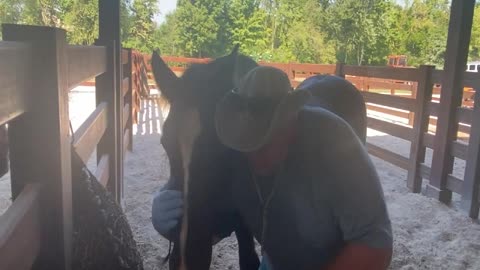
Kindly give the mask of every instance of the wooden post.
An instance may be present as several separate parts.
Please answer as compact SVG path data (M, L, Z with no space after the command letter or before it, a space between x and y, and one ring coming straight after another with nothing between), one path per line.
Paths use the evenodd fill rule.
M126 125L129 130L130 133L128 145L128 150L131 151L133 150L133 115L134 109L133 98L132 93L133 95L133 88L132 67L132 63L133 59L132 54L132 49L128 49L128 63L126 69L127 75L129 79L129 88L125 98L125 103L131 104L130 105L130 112L128 120Z
M66 34L64 30L46 27L11 25L3 25L3 40L27 42L32 44L32 70L31 81L31 110L20 117L9 123L12 192L13 198L17 197L28 182L38 181L43 184L40 196L41 206L41 222L42 228L41 251L33 269L71 269L72 213L71 154L68 107Z
M116 198L119 204L121 197L121 188L123 181L123 150L123 128L122 124L123 108L123 97L121 89L122 72L121 55L120 18L120 0L99 0L99 36L98 43L101 45L108 45L113 46L111 52L113 55L110 60L113 61L113 67L110 67L109 72L114 72L105 76L109 80L113 80L115 84L106 83L101 82L101 91L97 87L97 98L99 92L104 92L99 95L105 95L106 100L103 100L109 102L109 108L112 108L114 115L110 115L109 122L115 131L115 136L109 139L114 140L116 157L109 160L116 163L115 168L115 172L113 180L116 183L111 183L112 191ZM111 87L109 89L107 85Z
M408 168L407 185L410 190L415 193L421 193L422 179L420 175L420 170L419 165L424 162L425 158L426 147L423 144L423 139L424 135L428 130L429 118L429 114L427 110L427 104L431 101L433 85L432 78L432 71L434 70L434 66L428 66L422 65L419 69L419 78L418 87L416 93L413 126L413 135L411 143L410 155Z
M8 144L8 140L7 127L5 123L4 125L0 125L0 177L1 177L9 171L9 167L8 148L9 148Z
M416 98L418 93L417 93L418 91L417 90L419 86L418 82L414 82L411 88L411 98ZM409 112L408 117L408 125L413 126L414 120L415 115L414 112ZM432 98L430 97L429 97L430 99ZM433 83L432 86L433 88ZM431 97L431 92L430 95Z
M480 183L480 122L478 121L472 121L468 150L462 195L461 208L467 211L470 217L477 219L479 215L480 201L479 193ZM472 119L480 119L480 99L479 90L476 90L474 105L474 109Z
M109 178L107 184L107 190L117 199L117 190L118 176L117 163L119 147L117 149L117 142L120 135L117 131L117 120L117 102L115 102L118 95L116 91L113 90L117 88L115 77L115 51L114 41L106 42L98 40L95 45L107 46L107 71L104 73L96 77L96 101L97 107L101 102L106 102L107 106L107 128L97 147L97 162L100 162L102 156L106 154L109 158Z
M438 115L437 130L434 142L434 151L430 181L427 187L427 195L438 199L443 202L447 203L451 201L452 193L447 187L447 177L452 171L454 158L450 154L450 145L455 140L457 135L458 125L455 120L455 116L456 108L462 104L463 80L468 53L474 9L475 5L475 0L453 0L451 7L449 29L444 71L445 76L443 77L439 111Z
M340 77L345 78L344 68L344 64L340 62L337 62L335 71L335 75Z
M292 67L292 63L290 62L286 64L286 72L290 80L295 80L295 75L296 77L295 71Z

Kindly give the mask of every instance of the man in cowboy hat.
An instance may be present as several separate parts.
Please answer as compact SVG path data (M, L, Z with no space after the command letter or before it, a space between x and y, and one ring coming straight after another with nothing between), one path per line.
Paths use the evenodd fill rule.
M252 69L243 79L238 88L225 96L218 104L215 119L217 133L222 143L238 152L237 169L234 175L232 196L245 222L262 246L263 256L261 269L386 270L391 260L392 246L391 226L378 176L365 148L351 127L340 117L322 108L305 106L311 95L305 90L293 91L285 73L275 68L262 66ZM158 231L164 235L175 226L180 215L168 215L163 219L160 212L175 209L181 214L181 200L166 191L157 195L154 201L153 223Z

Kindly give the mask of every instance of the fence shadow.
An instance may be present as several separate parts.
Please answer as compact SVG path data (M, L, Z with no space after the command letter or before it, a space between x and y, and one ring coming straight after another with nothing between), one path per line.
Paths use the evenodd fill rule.
M140 104L140 110L138 114L138 122L135 126L133 130L134 137L135 136L161 135L161 130L164 124L164 120L168 113L168 107L163 103L161 99L157 98L150 98L146 99L141 99Z

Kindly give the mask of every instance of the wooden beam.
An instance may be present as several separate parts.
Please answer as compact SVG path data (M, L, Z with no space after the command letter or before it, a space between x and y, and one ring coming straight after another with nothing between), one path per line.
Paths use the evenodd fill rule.
M31 48L27 43L13 42L8 42L4 41L0 43L0 93L0 125L1 125L19 116L28 110L28 93L32 87L30 83L32 59Z
M451 143L451 149L450 154L455 157L465 160L468 160L468 154L467 156L468 149L468 145L464 143L457 141L455 141Z
M399 80L408 81L418 81L418 69L414 68L404 68L382 67L362 66L358 66L344 65L344 74L347 75L363 77L369 77L378 78Z
M393 108L387 107L383 107L376 104L367 103L367 111L373 111L391 115L407 119L409 116L409 112L405 111L397 110Z
M124 118L123 125L123 129L125 129L127 125L128 119L130 117L131 113L130 104L126 104L124 105L123 114L123 120Z
M99 20L99 36L98 41L99 45L109 46L107 69L108 76L102 78L100 85L102 90L97 89L97 97L101 97L100 100L106 101L111 112L108 123L112 131L101 141L99 145L101 151L97 155L109 154L110 162L116 164L110 168L110 179L108 188L115 198L118 204L121 204L123 189L123 137L122 120L123 110L122 81L123 75L122 54L122 50L120 30L120 0L99 0L98 4ZM112 145L107 141L111 139Z
M378 104L384 106L410 111L414 111L415 105L415 101L414 99L402 97L383 94L382 94L363 91L361 92L364 97L366 102Z
M134 109L133 90L133 81L132 76L133 60L132 49L128 49L128 63L125 67L124 72L124 76L128 77L129 81L128 90L124 98L124 102L131 105L130 109L129 116L127 119L123 119L128 123L126 125L130 132L128 149L131 151L133 150L133 113Z
M472 109L457 107L455 111L455 119L454 121L458 123L471 124L472 122ZM430 102L427 106L427 110L431 116L436 116L438 117L440 106L438 103ZM468 134L468 129L465 127L458 127L458 130L463 132L467 131ZM437 121L434 121L434 125L437 125Z
M27 184L23 190L4 214L0 216L0 265L2 265L2 269L7 269L30 270L39 253L40 247L41 230L40 225L40 214L39 207L40 201L39 196L40 190L40 186L37 182L36 184Z
M128 62L128 51L126 49L122 49L122 65L127 64Z
M41 194L41 208L42 236L40 254L35 263L35 269L69 270L71 266L72 236L72 208L71 139L69 133L69 122L67 80L67 53L66 32L61 29L46 27L15 25L3 25L3 39L11 41L31 42L32 51L31 80L34 87L29 93L29 97L36 102L31 102L31 110L19 118L9 123L9 128L12 192L14 198L18 196L28 182L41 181L44 190Z
M455 140L457 135L457 124L455 120L455 112L457 107L461 106L462 102L463 86L463 81L467 59L475 4L475 0L452 0L450 15L450 19L444 70L444 74L442 82L442 91L440 99L440 108L438 116L437 130L434 143L434 153L432 163L432 171L431 178L426 191L427 195L438 199L443 202L447 203L451 201L452 195L451 191L447 189L447 177L451 172L453 168L453 156L450 155L449 147L451 142Z
M335 66L335 75L341 77L341 78L345 78L344 65L344 63L338 62L337 63Z
M480 73L478 72L464 72L464 76L463 85L466 87L471 87L475 89L480 89Z
M423 142L424 146L429 148L433 149L434 139L435 135L430 134L425 132L423 135Z
M384 132L397 137L410 141L412 138L412 128L402 126L388 122L377 119L371 117L367 117L367 121L368 127L379 131Z
M131 78L127 77L122 80L122 97L126 97L124 96L128 93L130 84L130 79Z
M473 110L471 109L459 107L457 107L456 110L456 114L455 121L457 122L469 124L472 124L472 120Z
M126 131L125 129L124 138L124 142L123 151L125 154L128 150L128 145L130 133L131 132L127 129Z
M450 147L450 154L455 157L457 157L464 160L467 160L467 145L461 142L457 141L452 141ZM434 145L434 135L428 133L424 133L423 140L423 145L426 147L433 149Z
M68 46L67 52L68 54L68 89L72 89L84 81L94 77L106 71L106 47L100 46Z
M470 217L477 219L479 215L480 205L479 201L480 197L479 189L480 187L480 124L478 120L480 117L480 90L477 90L475 97L473 115L476 120L472 124L469 142L467 160L465 171L464 182L462 193L461 208L467 211Z
M438 103L434 102L428 102L426 106L428 114L430 114L432 116L438 116L438 113L440 105Z
M97 180L106 188L109 180L109 156L107 155L103 155L98 163L96 170L95 170L94 174Z
M87 163L91 155L104 134L107 127L107 105L104 101L97 106L95 110L85 121L77 130L74 135L74 143L73 143L75 150L84 163Z
M462 190L463 181L460 179L450 174L447 177L447 183L446 185L449 190L459 194L461 194ZM420 165L420 169L421 177L422 177L426 179L430 179L431 168L425 165L426 164L422 164Z
M426 105L431 101L433 85L432 78L432 71L434 70L434 66L424 66L422 65L419 70L420 78L414 102L415 102L414 110L415 116L413 122L413 126L410 153L408 166L407 185L410 190L415 193L420 193L422 186L422 178L419 171L419 164L424 163L426 149L423 143L424 134L428 131L429 119L430 121L429 115L426 109Z
M101 160L102 156L108 155L109 167L109 178L107 188L117 201L119 199L117 191L118 176L119 178L117 167L118 165L117 160L119 157L118 152L120 151L117 146L119 133L117 131L117 118L121 118L117 111L118 102L116 102L117 96L115 74L115 59L113 42L109 45L107 45L107 72L104 73L96 77L96 94L97 106L104 102L106 103L108 108L107 113L107 120L108 126L103 136L97 146L97 161Z
M367 148L369 153L383 160L401 168L406 170L408 167L408 159L405 157L393 152L375 145L367 142Z

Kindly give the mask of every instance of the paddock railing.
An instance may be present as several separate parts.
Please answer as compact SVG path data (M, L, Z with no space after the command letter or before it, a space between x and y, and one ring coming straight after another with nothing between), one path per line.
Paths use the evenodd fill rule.
M480 95L475 93L480 87L480 73L464 72L464 87L459 106L453 109L439 107L439 103L441 92L441 79L444 75L442 70L437 70L432 66L422 66L418 68L407 68L337 65L283 63L272 63L260 62L261 65L267 65L277 67L287 73L293 86L298 86L304 79L317 74L334 74L345 78L362 91L369 112L368 121L369 128L400 138L410 143L410 148L407 155L370 143L366 143L369 153L407 171L407 185L412 192L419 193L423 191L422 187L427 183L435 188L448 190L461 195L463 208L467 211L472 218L478 218L480 199L480 167L479 163L480 147L480 122L472 119L480 119ZM206 63L212 60L207 58L200 59L179 57L163 56L163 60L180 76L191 63ZM465 170L462 177L456 176L452 172L443 179L437 179L431 182L431 171L439 170L439 166L445 166L452 169L455 158L465 160ZM438 120L439 110L447 110L455 117L457 125L455 132L447 130L438 130L436 126ZM446 164L435 164L432 169L425 159L427 148L433 150L433 154L445 152L451 157ZM449 136L450 143L445 146L435 144L435 136ZM144 55L147 66L147 73L151 72L150 55ZM155 87L150 73L144 84L150 84L149 89Z
M93 174L121 205L123 194L123 160L125 152L132 147L132 49L116 50L115 40L99 39L96 46L75 46L67 44L65 31L61 29L35 26L3 25L3 39L0 44L0 125L8 124L12 197L13 203L0 218L0 264L2 269L29 269L33 266L40 269L70 269L73 216L72 207L72 179L71 166L71 146L86 164L96 150L97 155L97 167ZM68 94L71 89L91 78L95 78L96 90L96 108L74 134L70 134L68 105L69 101Z

